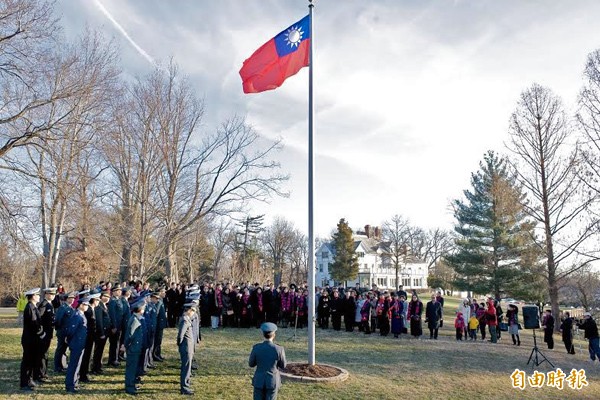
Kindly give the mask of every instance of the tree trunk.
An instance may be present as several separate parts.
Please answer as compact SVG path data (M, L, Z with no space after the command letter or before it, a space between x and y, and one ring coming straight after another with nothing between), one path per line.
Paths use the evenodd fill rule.
M125 243L122 247L121 258L120 256L119 274L119 278L120 282L127 281L131 280L132 278L131 261L132 257L132 243Z

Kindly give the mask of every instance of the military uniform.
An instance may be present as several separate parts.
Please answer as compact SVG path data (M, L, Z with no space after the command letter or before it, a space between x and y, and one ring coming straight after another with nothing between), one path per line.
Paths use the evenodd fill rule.
M49 299L45 299L37 306L40 313L41 323L45 336L41 341L40 346L40 358L35 372L34 373L34 379L39 380L43 380L48 379L48 353L54 333L55 313L54 307ZM52 288L50 289L45 289L43 293L56 294L56 289Z
M134 313L129 319L124 334L124 345L126 349L125 389L127 393L134 394L138 393L135 385L138 374L138 369L143 349L144 334L142 321L143 317Z
M102 359L104 350L109 333L112 327L109 313L106 304L101 301L94 309L96 320L96 331L94 343L94 349L92 365L92 373L99 374L103 374L102 363ZM103 296L107 295L103 292Z
M63 372L67 368L66 357L67 345L65 341L66 335L66 330L68 321L75 311L69 304L65 302L57 309L55 316L55 325L57 341L57 344L54 356L54 372L58 373ZM72 292L67 295L67 298L74 298L78 295L76 292Z
M127 297L125 293L131 293L131 288L123 288L122 291L123 293L120 299L123 307L123 314L121 322L121 333L119 343L120 347L119 352L119 356L118 361L125 361L124 344L125 334L131 313L130 305Z
M112 327L109 333L109 351L108 364L114 366L118 366L120 337L122 332L122 323L124 311L122 302L120 296L113 296L108 304L108 311L111 321L111 325ZM121 290L121 286L115 286L111 291Z
M168 324L164 301L159 297L157 304L156 302L157 318L156 329L154 341L154 345L153 352L152 356L155 361L163 361L162 352L162 348L163 332Z
M156 305L150 301L147 304L145 309L144 316L146 322L146 326L147 332L146 339L144 363L144 370L146 373L149 368L154 368L152 357L154 347L154 343L157 321L157 314Z
M276 344L271 340L268 339L263 342L253 346L249 359L249 367L257 367L254 375L252 381L254 389L254 400L272 400L276 399L278 390L281 384L279 369L285 369L286 363L285 351L282 347ZM274 332L278 329L274 323L262 323L261 330L266 333L269 332Z
M80 306L71 317L68 322L66 333L66 338L70 351L70 359L65 380L65 384L67 392L74 392L78 391L79 374L87 337L87 322L84 313ZM79 304L89 304L89 300L85 299L79 299Z
M177 338L177 343L181 359L180 381L181 391L182 394L192 394L191 385L191 380L192 362L194 355L195 337L193 328L193 324L190 317L185 312L179 322Z
M94 307L90 306L84 313L86 319L87 325L87 333L84 351L82 359L80 370L80 382L89 382L89 372L90 362L94 345L96 333L96 324L95 311Z
M38 309L32 301L29 301L24 309L23 322L23 330L21 339L21 343L23 348L23 355L20 370L20 387L24 390L31 390L35 385L33 378L34 371L39 364L40 360L40 354L41 342L45 337L45 333L41 323L41 318ZM35 296L39 296L40 289L36 288L25 293L29 300Z

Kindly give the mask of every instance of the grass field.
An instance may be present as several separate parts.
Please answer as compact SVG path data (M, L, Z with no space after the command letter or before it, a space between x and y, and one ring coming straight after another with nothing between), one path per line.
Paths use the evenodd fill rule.
M285 382L280 392L279 399L394 399L401 398L418 399L600 399L600 366L588 363L587 342L577 342L577 355L568 355L559 337L555 337L556 349L550 350L539 340L540 348L551 361L568 375L572 368L584 368L589 385L578 391L568 387L567 381L563 390L546 386L534 389L528 386L522 391L511 387L510 375L517 367L530 375L534 369L526 364L534 343L530 331L522 332L522 347L513 346L509 336L504 333L502 341L496 345L485 342L457 342L454 338L454 331L448 317L438 341L385 337L317 329L316 362L333 364L349 370L350 377L346 382L335 384L309 384ZM217 331L203 330L203 338L197 358L201 367L191 380L198 399L252 399L251 377L254 371L247 366L248 354L253 344L260 340L259 330L252 328L247 330L226 329ZM15 315L0 313L0 397L15 399L55 399L65 396L63 375L53 375L50 383L42 385L33 395L19 392L19 368L22 351L20 344L21 329L15 326ZM178 369L178 354L174 343L175 329L169 329L165 331L164 355L169 359L147 375L138 398L163 400L179 398ZM82 386L81 393L68 398L118 399L126 398L124 392L124 366L117 368L106 368L103 376L92 376L93 382ZM306 362L307 356L307 344L306 329L298 331L297 341L290 340L293 329L280 329L276 341L285 347L288 361ZM545 362L537 368L541 372L555 371ZM449 301L445 311L450 316L457 302ZM55 341L50 351L53 355Z

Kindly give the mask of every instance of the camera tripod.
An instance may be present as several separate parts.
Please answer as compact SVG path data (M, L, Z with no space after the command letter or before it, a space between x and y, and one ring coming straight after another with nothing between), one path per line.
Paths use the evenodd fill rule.
M296 309L295 317L294 330L293 335L289 338L286 340L291 341L296 341L297 339L297 334L296 334L298 322L298 312Z
M533 330L534 346L531 352L527 365L532 361L533 361L533 366L536 367L540 365L540 364L544 362L548 362L552 367L552 368L556 368L555 367L544 355L539 349L537 345L536 334L536 332L534 328ZM534 356L535 353L535 358Z

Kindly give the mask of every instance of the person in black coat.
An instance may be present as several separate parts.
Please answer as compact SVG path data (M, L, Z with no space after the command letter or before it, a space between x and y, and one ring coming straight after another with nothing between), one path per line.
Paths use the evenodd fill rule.
M111 321L107 306L110 299L110 292L104 290L101 295L99 303L94 310L96 319L96 329L94 345L94 349L92 367L92 373L97 374L103 374L102 363L102 358L107 339L112 327L111 325Z
M168 327L172 328L176 326L176 323L178 315L176 314L177 304L178 303L177 286L175 282L171 282L170 288L166 292L166 294L164 302L167 315Z
M562 339L565 345L566 351L567 349L568 354L575 354L575 350L573 344L573 320L570 316L570 313L567 311L563 320L560 326L560 330L562 334Z
M327 290L323 290L318 302L317 312L318 314L318 325L323 329L329 329L330 307L330 300L329 295Z
M40 295L40 288L35 288L25 293L28 301L23 314L23 330L21 339L21 343L23 348L23 354L20 369L20 389L29 391L33 390L36 385L33 379L34 370L39 363L41 342L45 337L45 333L41 323L40 313L36 305L39 301Z
M549 349L553 349L554 345L554 341L553 336L554 326L555 322L550 309L547 309L545 313L544 318L542 323L542 327L544 330L544 342L546 342Z
M583 320L577 323L578 328L584 330L584 338L588 340L588 349L590 358L592 361L599 360L600 362L600 339L597 325L592 317L590 312L585 312L583 316Z
M99 293L88 296L89 304L88 308L83 312L86 319L87 327L87 335L80 368L79 373L79 381L86 383L90 382L89 375L89 370L96 330L96 325L95 308L99 302Z
M330 310L331 316L332 325L334 330L339 331L341 330L341 321L342 315L344 308L344 299L341 298L338 291L334 289L333 293L333 297L331 300Z
M352 291L346 291L346 297L344 301L344 318L345 330L348 332L352 332L353 330L355 315L356 309L356 305L355 298Z
M440 325L440 321L442 317L442 309L441 304L437 301L436 297L433 293L431 296L431 301L428 302L426 306L426 320L430 333L430 339L437 340Z
M55 320L55 309L52 303L56 295L56 288L47 288L43 290L44 296L44 300L37 306L40 313L42 327L45 333L45 338L41 341L40 356L38 364L34 372L34 379L41 382L46 382L49 378L47 373L48 371L48 353L51 343L53 337Z

